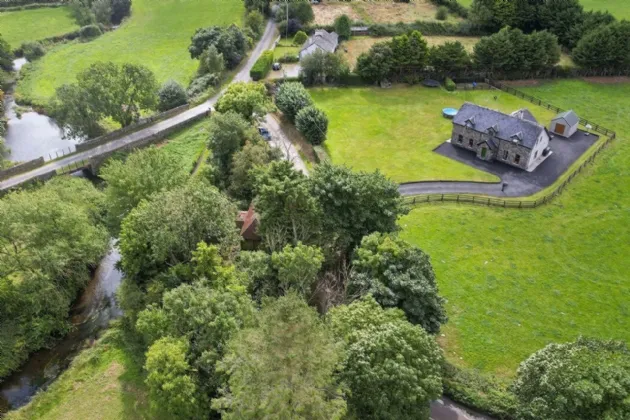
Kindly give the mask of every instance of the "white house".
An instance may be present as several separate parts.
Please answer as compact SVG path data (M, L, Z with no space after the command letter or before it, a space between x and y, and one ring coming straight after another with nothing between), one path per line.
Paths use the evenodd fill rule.
M551 120L549 131L554 134L567 138L571 137L578 129L579 122L579 118L575 112L571 110L559 114Z
M303 46L299 54L300 60L318 50L331 53L335 52L339 43L339 38L337 33L335 32L330 33L325 30L316 30L314 34L310 37L308 39Z

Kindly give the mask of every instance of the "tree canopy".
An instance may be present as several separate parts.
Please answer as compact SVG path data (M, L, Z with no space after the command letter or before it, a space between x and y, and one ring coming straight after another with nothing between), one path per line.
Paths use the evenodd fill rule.
M216 103L216 110L223 113L230 111L236 112L248 120L253 120L256 116L261 117L269 111L271 106L271 101L267 94L264 84L260 83L252 83L239 82L230 84L226 91Z
M214 26L197 29L191 39L191 44L189 47L191 58L199 58L209 47L214 46L219 53L222 54L228 69L233 69L239 64L245 55L248 47L247 40L241 29L234 25L227 27Z

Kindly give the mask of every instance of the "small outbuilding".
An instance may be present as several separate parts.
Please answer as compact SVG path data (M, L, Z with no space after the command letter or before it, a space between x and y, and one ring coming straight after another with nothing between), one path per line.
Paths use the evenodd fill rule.
M576 131L577 131L580 119L574 111L570 110L561 113L555 116L551 121L549 131L553 134L567 138L571 137Z

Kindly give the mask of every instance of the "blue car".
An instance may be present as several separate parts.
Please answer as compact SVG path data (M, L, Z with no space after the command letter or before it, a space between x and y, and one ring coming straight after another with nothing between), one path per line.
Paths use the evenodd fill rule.
M263 127L259 127L258 129L259 133L264 139L266 141L270 141L271 139L271 135L268 129Z

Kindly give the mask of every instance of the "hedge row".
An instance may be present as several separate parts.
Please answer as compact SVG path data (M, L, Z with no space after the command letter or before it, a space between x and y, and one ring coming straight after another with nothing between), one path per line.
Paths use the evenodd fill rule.
M0 4L0 8L5 11L5 8L18 6L37 5L41 6L42 5L58 4L63 3L68 3L68 1L52 0L1 0Z
M429 0L433 3L438 6L445 6L450 12L463 18L468 18L468 9L462 5L456 0Z
M272 50L268 50L263 52L250 71L250 75L255 82L262 79L267 75L271 68L273 63L274 54Z
M22 5L12 6L5 6L4 3L0 4L0 11L4 12L25 10L41 8L54 8L63 6L66 4L62 3L54 2L56 3L34 3Z

